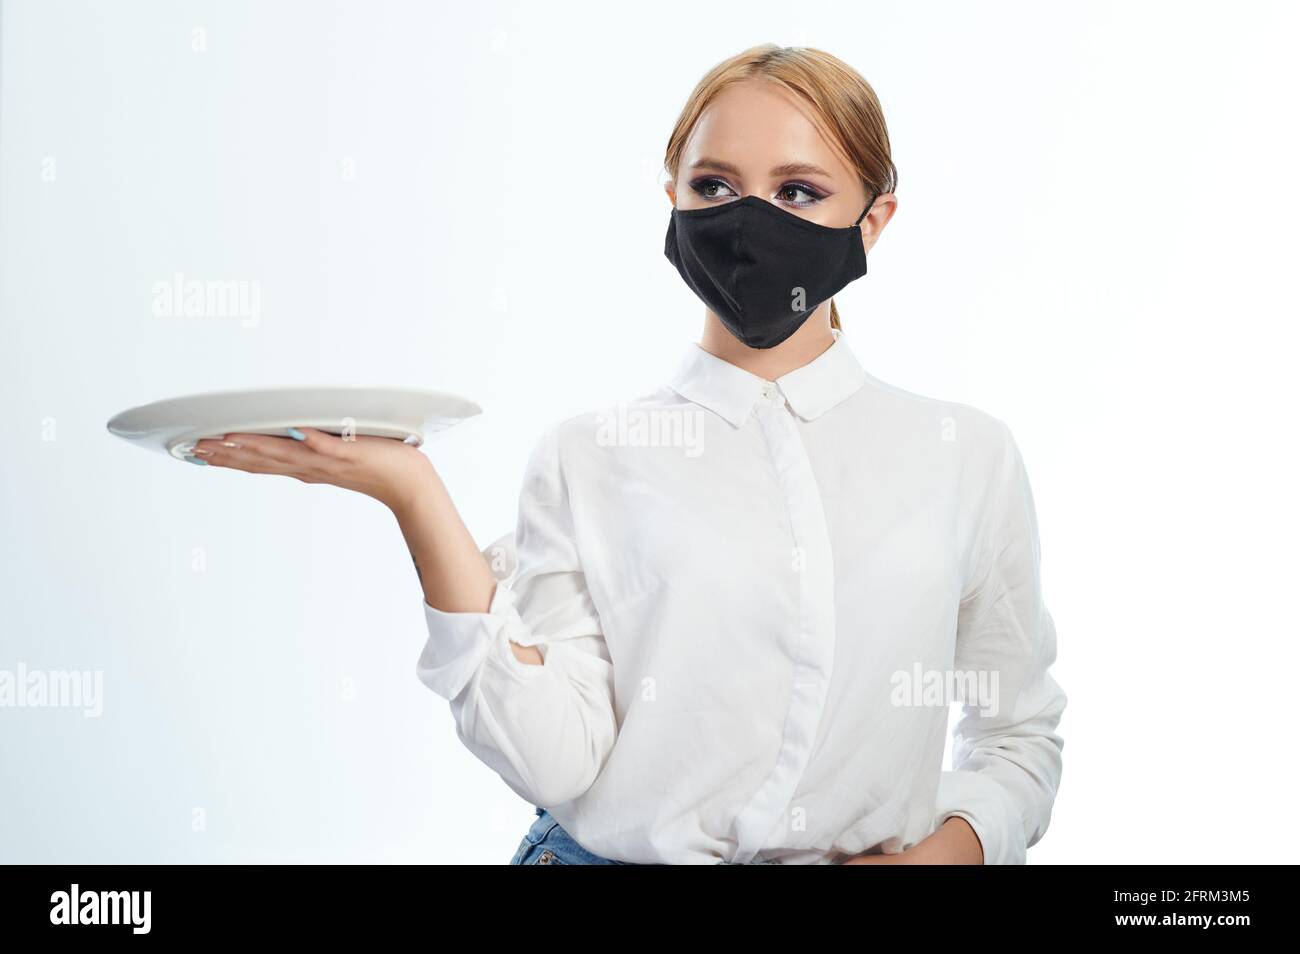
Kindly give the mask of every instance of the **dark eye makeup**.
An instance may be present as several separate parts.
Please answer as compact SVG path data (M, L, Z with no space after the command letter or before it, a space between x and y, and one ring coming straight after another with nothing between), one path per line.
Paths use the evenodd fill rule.
M805 182L797 181L782 183L775 196L779 202L798 208L809 207L825 199L829 194ZM690 181L689 185L701 198L714 201L738 196L738 192L723 179L717 176L705 176Z
M827 194L808 183L797 182L783 184L777 195L793 205L803 207L812 205L826 198ZM802 200L795 197L801 194L807 197Z

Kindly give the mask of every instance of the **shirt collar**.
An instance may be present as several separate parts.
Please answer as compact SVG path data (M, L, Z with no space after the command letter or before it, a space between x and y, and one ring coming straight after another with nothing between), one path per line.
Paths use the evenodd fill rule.
M772 382L728 362L693 344L670 382L672 389L691 401L713 411L738 428L744 423L756 403L762 399L765 386ZM866 375L840 329L832 329L834 340L829 348L810 362L776 379L774 383L795 414L806 421L817 418L859 390L866 379Z

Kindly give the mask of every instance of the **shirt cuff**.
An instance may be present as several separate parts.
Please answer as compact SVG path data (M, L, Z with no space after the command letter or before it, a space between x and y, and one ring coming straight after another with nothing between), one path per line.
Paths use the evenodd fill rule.
M1019 813L1009 801L1005 792L996 780L975 770L955 770L941 772L934 824L936 829L949 817L958 816L966 820L974 830L982 846L984 864L1024 864L1026 860L1023 826Z
M418 678L439 696L451 700L459 695L490 655L495 654L508 671L522 680L535 676L543 667L519 662L509 645L511 641L524 645L535 645L545 658L546 643L535 640L530 629L522 620L516 606L516 595L504 581L498 581L487 612L447 612L439 610L422 600L429 636L417 665Z

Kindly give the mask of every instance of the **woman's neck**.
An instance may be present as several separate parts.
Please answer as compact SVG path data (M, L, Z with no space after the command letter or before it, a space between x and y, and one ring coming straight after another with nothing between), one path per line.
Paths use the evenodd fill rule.
M701 348L719 358L767 380L771 381L809 363L826 351L834 342L829 315L829 302L824 302L807 318L797 331L782 343L772 348L758 349L748 347L735 338L712 313L706 313L705 326L699 344Z

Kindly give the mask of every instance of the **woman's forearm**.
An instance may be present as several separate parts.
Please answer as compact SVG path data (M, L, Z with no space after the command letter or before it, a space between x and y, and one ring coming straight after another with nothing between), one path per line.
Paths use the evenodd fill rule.
M462 520L437 472L431 464L388 503L396 518L416 567L426 602L433 608L446 612L487 612L493 597L496 581L486 561Z
M958 815L946 819L939 828L908 850L895 854L863 854L854 856L841 863L846 865L867 864L956 864L979 865L984 863L983 848L978 836L968 821Z

